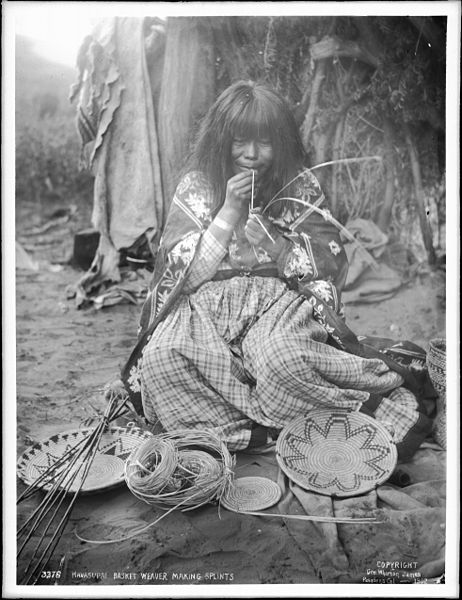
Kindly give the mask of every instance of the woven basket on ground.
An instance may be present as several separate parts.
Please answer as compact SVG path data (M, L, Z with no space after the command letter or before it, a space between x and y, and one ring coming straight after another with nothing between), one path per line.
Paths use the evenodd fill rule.
M227 509L235 512L258 511L268 508L276 504L279 500L282 494L282 490L276 482L266 477L248 476L234 479L227 488L225 492L220 499L220 504Z
M427 355L427 365L429 376L438 395L437 404L437 414L434 421L433 428L433 436L436 442L446 450L446 342L444 338L435 338L430 341L429 348Z
M296 419L285 427L279 435L276 446L276 458L283 472L293 481L306 490L329 496L342 497L354 496L366 493L386 481L391 475L396 467L397 457L396 447L388 430L376 420L362 413L341 409L314 409L307 414Z

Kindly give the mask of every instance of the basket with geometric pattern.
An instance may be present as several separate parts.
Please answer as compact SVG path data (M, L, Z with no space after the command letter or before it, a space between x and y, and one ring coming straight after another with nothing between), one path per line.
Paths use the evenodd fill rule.
M149 431L145 431L133 425L125 427L108 427L102 435L95 455L88 473L82 483L83 472L82 459L77 460L71 468L72 458L67 459L49 476L39 483L39 487L45 490L51 489L62 472L67 473L65 478L61 483L61 487L69 493L74 493L78 488L81 494L86 494L105 491L125 483L124 474L125 461L135 449L152 436ZM85 442L92 432L94 428L82 428L58 433L45 440L36 443L25 451L18 461L17 466L17 474L27 485L31 485L56 463L74 448L82 447Z
M437 414L434 420L433 427L433 436L435 440L442 448L446 449L446 340L443 338L433 338L429 344L429 350L427 354L427 367L430 378L438 395L437 402Z
M392 475L397 463L397 451L391 435L380 422L362 413L343 409L313 409L306 415L296 419L285 427L279 435L276 446L276 458L283 472L294 482L304 489L324 495L339 497L355 496L366 493L383 483Z

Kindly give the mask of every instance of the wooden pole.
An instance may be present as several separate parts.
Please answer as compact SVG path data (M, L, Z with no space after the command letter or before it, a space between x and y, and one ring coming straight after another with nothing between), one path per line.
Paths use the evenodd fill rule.
M341 115L336 127L332 152L332 159L335 161L342 158L340 150L341 150L341 140L344 130L345 121L346 115ZM338 164L333 164L332 175L331 209L333 214L337 216L338 204L338 178L340 170Z
M423 242L427 252L428 261L430 265L436 264L436 257L433 245L431 228L428 221L426 208L424 202L424 197L421 174L420 167L417 154L409 127L405 123L404 128L405 137L410 159L413 178L419 219L423 238Z
M394 169L395 165L393 145L393 130L389 119L385 117L383 125L384 129L384 152L385 176L386 180L384 198L377 216L377 225L385 234L389 228L394 200Z
M309 140L312 129L322 83L325 77L327 65L326 63L327 59L320 59L316 64L315 73L310 98L310 102L307 113L301 128L302 141L306 150L309 150Z

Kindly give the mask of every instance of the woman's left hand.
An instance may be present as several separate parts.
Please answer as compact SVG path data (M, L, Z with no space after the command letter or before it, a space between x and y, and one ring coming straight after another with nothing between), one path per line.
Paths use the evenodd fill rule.
M250 213L245 228L245 234L247 239L251 245L263 247L265 249L269 249L275 242L279 235L276 229L268 218L258 213Z

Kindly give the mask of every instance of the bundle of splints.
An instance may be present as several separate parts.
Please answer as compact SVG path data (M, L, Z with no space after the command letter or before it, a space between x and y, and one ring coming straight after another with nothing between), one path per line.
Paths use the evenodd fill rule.
M45 492L37 506L18 529L17 533L18 543L17 560L25 561L26 567L17 570L20 585L33 585L37 583L42 572L50 561L69 520L74 506L79 496L98 450L101 439L109 424L128 411L126 404L129 395L114 392L109 400L104 413L95 427L90 429L79 441L41 473L17 498L17 505L38 492Z

